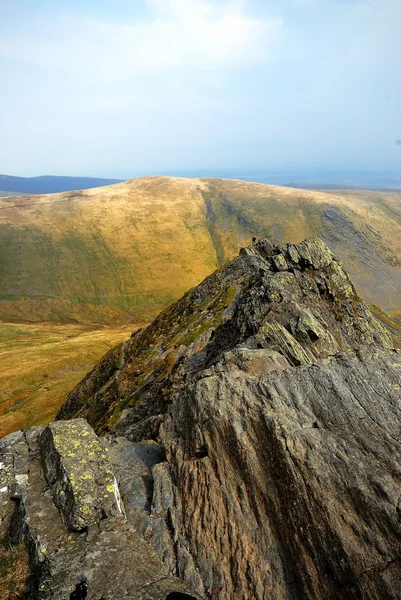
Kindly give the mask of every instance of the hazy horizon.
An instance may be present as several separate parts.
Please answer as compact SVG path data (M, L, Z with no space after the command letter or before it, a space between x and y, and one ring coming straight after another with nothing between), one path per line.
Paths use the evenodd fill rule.
M183 178L215 178L232 179L283 186L298 187L308 187L317 189L334 188L340 189L349 188L396 191L401 191L401 173L400 169L392 170L353 170L307 169L301 170L291 169L251 169L246 171L239 169L223 169L214 169L175 170L162 172L138 173L131 174L123 178L113 178L85 176L75 176L71 174L63 176L44 174L26 178L13 175L0 174L0 192L18 190L22 193L50 193L67 190L84 189L106 185L139 178L163 176L169 176ZM5 182L8 177L17 179L17 183L10 181ZM29 184L31 180L33 187Z
M401 169L396 168L380 169L353 168L335 169L328 167L316 168L312 166L300 168L295 167L270 168L267 166L262 168L252 167L245 169L230 167L197 168L162 170L153 170L134 171L122 177L117 177L112 174L104 174L94 175L83 170L81 175L74 172L65 174L45 172L31 175L17 172L11 173L0 173L0 178L3 176L21 178L59 177L72 178L114 179L121 181L143 177L162 176L185 177L199 177L242 178L246 179L254 175L258 176L269 175L276 177L294 176L303 178L314 177L318 179L326 177L336 180L354 179L356 177L361 177L369 179L376 178L401 178Z
M3 89L0 105L4 118L1 124L0 172L21 176L45 174L83 176L125 179L141 175L191 171L237 171L246 172L283 170L316 173L326 170L339 171L401 172L401 43L399 33L401 6L400 0L232 0L152 0L103 2L70 0L61 2L17 0L14 4L0 0L0 60Z

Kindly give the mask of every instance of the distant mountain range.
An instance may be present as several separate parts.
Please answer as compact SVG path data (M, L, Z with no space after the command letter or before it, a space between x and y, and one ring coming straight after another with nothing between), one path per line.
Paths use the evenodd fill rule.
M93 188L115 184L121 181L117 179L109 179L85 177L51 176L23 177L19 177L0 174L0 195L4 196L3 192L10 192L10 195L21 194L45 194Z
M329 190L334 189L367 189L383 191L401 191L401 170L380 171L348 170L322 170L305 168L301 170L285 170L263 169L246 171L231 169L187 170L164 172L165 176L192 178L200 179L205 178L234 179L246 181L304 189ZM113 179L86 177L56 176L18 177L0 174L0 197L22 194L44 194L95 188L123 182L123 179Z
M326 192L295 189L235 180L163 177L147 177L100 188L49 195L16 196L0 200L0 321L48 321L109 324L150 321L157 313L238 253L239 248L250 244L253 236L269 238L277 242L297 242L311 236L322 237L350 273L364 298L397 316L401 316L401 193L356 190Z

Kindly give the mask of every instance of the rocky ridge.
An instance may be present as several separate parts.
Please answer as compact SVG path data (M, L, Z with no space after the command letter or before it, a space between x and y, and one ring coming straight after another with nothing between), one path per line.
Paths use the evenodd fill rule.
M401 594L400 542L400 446L401 356L387 331L376 321L327 247L317 238L297 244L275 245L265 240L241 251L240 256L205 280L100 363L69 396L58 416L61 420L44 429L15 433L0 442L1 464L11 466L0 471L10 479L3 483L1 537L24 535L29 543L36 598L65 598L83 571L88 579L88 598L180 598L178 594L223 600L399 598ZM34 504L53 512L44 520L55 523L44 554L41 549L47 534L41 518L34 518ZM60 553L60 539L53 541L53 531L62 532L66 554ZM118 560L110 561L111 552L119 552ZM117 593L110 579L121 582ZM86 464L91 451L94 463ZM84 419L96 430L98 439ZM108 577L103 576L108 561Z

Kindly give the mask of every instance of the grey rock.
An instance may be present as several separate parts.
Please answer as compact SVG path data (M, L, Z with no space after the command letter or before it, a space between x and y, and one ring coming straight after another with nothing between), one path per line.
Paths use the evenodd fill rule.
M310 238L297 245L297 252L306 265L315 269L321 269L331 264L333 260L333 255L323 241L318 238Z
M52 424L52 441L48 440L49 428L38 428L9 435L0 442L0 461L2 465L8 459L7 484L10 492L5 495L0 510L3 534L7 523L8 530L3 539L15 543L24 538L29 550L31 574L27 596L33 600L68 600L84 574L87 585L87 600L119 600L123 598L135 600L165 600L170 593L176 593L195 600L199 597L178 579L168 573L157 554L125 517L96 513L98 519L84 531L71 531L66 525L64 506L61 512L55 503L56 497L47 483L42 466L41 454L51 446L54 460L63 462L65 450L74 446L76 456L87 454L98 444L104 451L103 444L98 440L89 426L81 419L74 422ZM109 467L103 460L96 463L95 473L101 487L108 478ZM90 432L90 443L81 439L80 432ZM65 472L71 475L73 466L64 463ZM54 455L57 439L63 441ZM47 477L53 472L52 467L47 467ZM61 468L59 464L55 471L59 474ZM80 445L72 444L79 439Z
M277 271L284 271L288 269L288 266L286 261L283 255L279 254L272 257L272 261Z
M311 239L300 244L276 246L264 239L241 251L240 256L192 290L126 343L124 350L125 361L117 376L96 386L96 369L70 394L59 416L65 418L84 413L97 431L106 433L103 444L107 445L128 518L112 516L89 528L88 533L67 532L49 489L42 489L43 503L32 479L36 467L40 482L40 464L29 470L29 485L20 485L21 513L40 573L50 573L53 591L75 581L79 567L84 566L95 594L106 593L112 598L144 597L162 582L182 585L211 600L398 600L401 596L400 508L401 460L401 356L385 327L376 321L342 268L321 240ZM43 528L42 518L33 517L47 502L55 525L50 532ZM13 442L23 465L27 455L17 434ZM120 568L106 568L114 551L121 555ZM102 373L114 372L106 357L101 364ZM75 565L71 572L62 572L66 564ZM70 538L59 547L60 534ZM135 587L132 571L142 587ZM83 538L88 550L80 553ZM42 543L48 550L43 560Z
M133 524L140 533L144 534L147 526L147 519L150 513L153 494L153 488L154 484L152 471L153 467L164 460L160 447L155 442L141 443L130 443L126 438L116 437L109 446L110 457L120 492L127 519Z
M394 355L390 360L383 352L374 357L366 353L359 356L345 354L313 364L262 374L257 378L240 371L225 371L216 365L214 374L210 372L176 399L160 433L177 486L176 491L185 505L179 533L189 542L188 550L195 559L209 596L221 598L398 598L401 591L399 542L401 531L397 509L401 478L400 417L401 356ZM193 430L203 422L202 434L207 454L198 460L192 450ZM227 556L237 564L234 572Z
M176 536L180 528L175 520L180 519L181 510L177 510L177 497L169 475L169 466L164 460L160 447L155 442L132 443L123 438L117 437L110 442L110 454L114 472L115 472L125 509L127 520L134 525L136 530L153 546L168 571L174 575L180 575L192 587L203 593L203 586L199 573L196 568L192 557L187 550L185 538Z
M44 429L39 438L39 446L45 475L48 483L52 490L55 504L61 510L66 523L71 530L82 530L96 523L102 519L117 515L122 513L122 507L117 484L108 457L108 451L100 441L92 429L84 419L52 423Z

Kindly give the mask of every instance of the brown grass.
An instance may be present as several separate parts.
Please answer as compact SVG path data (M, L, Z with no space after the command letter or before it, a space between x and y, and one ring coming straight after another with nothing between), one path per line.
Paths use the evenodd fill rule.
M0 545L0 600L16 600L25 597L26 585L29 574L29 557L25 546L21 541L20 545L9 548Z

